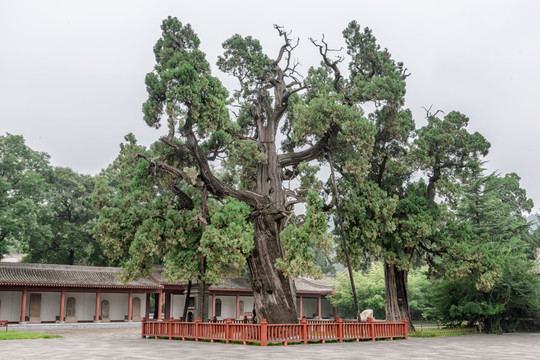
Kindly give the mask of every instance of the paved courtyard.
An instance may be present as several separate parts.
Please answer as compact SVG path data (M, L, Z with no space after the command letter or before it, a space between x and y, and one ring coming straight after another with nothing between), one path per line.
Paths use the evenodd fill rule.
M33 331L61 335L65 338L53 339L21 340L0 341L0 359L149 359L273 359L368 359L373 358L392 359L540 359L540 333L529 333L494 335L477 335L436 338L412 338L405 340L337 344L339 343L264 347L205 343L201 342L141 339L139 334L140 326L83 327L20 328L11 327L10 330Z

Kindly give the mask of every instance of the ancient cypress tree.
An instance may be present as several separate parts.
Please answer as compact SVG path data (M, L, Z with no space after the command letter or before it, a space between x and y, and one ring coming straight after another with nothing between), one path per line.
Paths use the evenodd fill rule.
M136 254L136 249L145 247L160 260L167 259L169 273L186 273L180 259L187 259L186 254L195 254L209 266L211 257L219 266L234 254L230 245L239 236L252 239L236 253L246 258L251 277L257 317L273 323L295 322L297 318L293 277L304 274L317 275L318 270L313 260L317 251L325 251L331 241L327 231L327 211L333 209L335 203L319 170L327 164L328 153L335 161L341 196L361 192L365 195L372 193L374 200L362 205L380 215L371 225L360 230L372 241L380 234L393 230L392 215L397 201L366 179L377 132L376 125L368 117L365 108L374 104L402 111L406 72L402 64L394 62L387 51L379 48L370 30L361 31L356 22L351 22L343 33L347 44L347 55L335 55L325 40L312 40L314 55L323 58L320 66L310 69L304 79L298 73L299 66L292 56L299 42L281 27L275 27L282 44L274 58L267 55L258 41L250 36L233 35L223 43L224 52L217 62L218 69L237 80L238 87L231 95L212 72L193 29L172 17L163 21L161 37L154 47L156 66L146 77L148 100L143 104L144 119L148 125L157 128L163 125L169 130L148 151L140 149L133 164L125 175L126 191L136 193L146 187L153 190L133 199L132 204L145 203L152 196L161 198L167 193L169 205L160 208L163 215L141 214L136 215L152 232L154 239L146 246L142 240L150 238L143 231L137 232L138 245L129 242L129 236L121 236L123 243L115 242L111 227L125 232L114 224L117 218L124 219L126 211L112 210L104 190L100 207L111 213L104 217L100 230L112 249L131 248L134 268L149 268L151 261ZM177 202L172 199L196 199L203 190L216 205L208 214L210 227L198 229L200 240L191 250L153 245L161 243L175 243L174 237L190 237L173 227L190 227L198 215L173 219L163 211ZM347 60L349 77L343 77L340 67ZM295 204L305 204L303 214L296 211ZM235 219L243 226L230 229ZM125 200L118 209L130 209ZM168 225L159 229L158 218ZM225 212L218 210L227 204L231 207Z
M176 152L177 156L189 158L190 167L173 166L163 157L146 158L150 166L195 187L204 186L214 199L221 201L229 197L248 205L251 210L249 219L253 226L253 247L247 260L252 279L256 314L273 322L293 322L297 320L294 284L290 276L317 272L312 263L314 247L324 248L329 238L326 234L327 219L323 212L322 183L316 179L317 167L325 163L325 153L334 149L346 150L350 162L341 168L350 174L364 171L367 163L363 160L371 150L374 131L359 105L388 97L385 85L394 76L401 76L399 67L388 74L367 74L368 85L351 81L344 89L343 79L337 67L339 61L329 60L327 44L314 42L324 60L319 68L311 69L305 79L300 78L293 55L297 43L287 31L275 26L283 44L274 58L265 54L260 43L250 36L234 35L223 43L224 53L216 63L220 70L237 79L239 87L230 98L217 78L211 75L210 67L199 47L199 40L192 28L170 17L162 25L163 34L154 47L156 66L146 79L149 97L144 106L145 119L149 126L159 127L162 122L168 124L169 134L159 140ZM300 217L293 214L296 203L306 203L306 213ZM354 39L352 46L359 52L367 52L372 48L361 46L362 39ZM351 53L351 63L354 68L355 55Z

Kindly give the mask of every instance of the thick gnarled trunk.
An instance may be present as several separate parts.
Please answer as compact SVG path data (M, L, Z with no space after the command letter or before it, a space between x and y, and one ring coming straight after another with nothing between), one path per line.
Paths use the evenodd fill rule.
M252 278L252 286L254 297L255 319L258 323L263 317L270 323L296 323L298 320L296 308L296 292L294 281L275 268L275 263L276 259L283 256L283 249L279 238L278 225L270 215L260 215L254 219L255 235L254 237L255 247L248 259L248 263Z
M197 302L196 307L197 311L196 312L197 316L203 321L207 321L209 318L209 285L204 281L199 280L198 289L198 295L196 299Z
M255 319L258 323L264 318L270 323L296 323L298 319L296 308L296 291L293 279L285 275L275 267L276 260L284 257L284 248L279 236L285 225L285 219L279 212L286 210L287 197L282 185L282 169L279 163L275 143L275 132L273 126L274 122L270 122L269 126L260 128L260 137L263 142L263 148L268 161L259 163L257 171L256 186L255 192L262 195L266 205L258 210L256 214L252 216L254 227L254 248L248 259L248 264L252 278L252 286L254 297Z
M409 330L414 330L414 329L411 319L409 303L407 283L408 277L408 270L399 270L395 265L386 263L384 265L384 270L386 290L386 321L402 321L405 317L408 321L408 326Z

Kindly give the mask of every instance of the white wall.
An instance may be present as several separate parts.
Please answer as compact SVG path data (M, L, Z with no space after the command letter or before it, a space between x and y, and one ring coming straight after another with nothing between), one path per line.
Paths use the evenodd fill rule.
M95 311L96 293L92 293L70 292L66 291L65 296L64 312L64 316L66 316L67 308L67 300L71 297L75 298L75 315L78 321L93 321L94 319Z
M41 292L41 322L50 321L55 321L57 316L59 316L60 312L60 306L61 292Z
M139 293L137 294L133 294L133 299L138 298L140 299L141 306L139 315L141 319L144 317L145 317L146 309L146 294L144 293ZM135 313L133 313L133 316L135 316ZM132 310L133 311L134 311L133 307Z
M76 301L76 316L78 321L94 321L95 309L96 293L92 293L72 292L66 291L64 307L64 316L66 316L68 298L73 297ZM60 306L61 292L50 292L28 291L25 316L29 316L30 295L36 293L41 294L41 321L55 321L60 312ZM20 321L22 291L0 291L0 320L7 320L11 322L16 322ZM102 293L100 297L100 303L104 300L108 300L110 304L109 313L111 320L124 320L124 316L128 314L128 307L129 293ZM142 293L133 294L133 298L138 297L141 301L141 318L145 316L146 306L146 294Z
M240 301L243 301L244 303L244 312L253 312L254 300L253 296L240 296ZM244 316L244 314L240 313L239 316L242 320Z
M186 295L181 295L173 294L171 297L171 316L177 319L181 317L182 317L184 308L184 303Z
M110 320L121 320L123 321L128 314L128 307L129 293L103 293L102 291L101 295L100 304L105 300L109 300L109 316Z
M236 296L229 296L217 295L216 298L216 303L219 298L221 301L221 315L216 317L219 319L226 319L228 318L235 319L236 315ZM211 317L211 299L210 302L210 310L209 314Z
M0 320L7 320L11 322L16 321L20 321L21 305L22 295L22 291L0 291Z

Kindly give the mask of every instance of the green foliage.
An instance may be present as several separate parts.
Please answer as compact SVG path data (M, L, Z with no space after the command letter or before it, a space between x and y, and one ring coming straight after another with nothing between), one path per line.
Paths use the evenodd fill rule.
M2 331L1 333L0 331L0 340L10 340L31 339L54 338L62 338L62 336L56 335L47 334L32 332L7 331L7 332Z
M349 65L350 77L350 97L360 102L367 101L384 101L402 103L405 93L405 81L403 63L392 60L391 55L387 49L382 50L372 33L372 29L366 28L362 31L359 24L353 20L343 32L347 45L347 53L351 56L352 60Z
M246 259L253 247L253 226L248 220L250 210L247 205L229 197L218 210L212 214L210 225L205 230L202 236L198 250L202 253L206 260L207 267L204 277L207 281L214 283L219 282L223 275L224 269L237 274L246 266Z
M494 248L492 256L496 256L500 267L499 273L488 291L484 291L475 286L474 277L470 276L454 280L440 280L431 294L430 299L434 306L433 312L429 314L429 318L446 323L456 323L466 322L470 324L477 322L481 323L487 332L514 331L518 325L521 319L536 316L539 310L540 280L533 270L537 266L531 261L526 259L523 252L523 243L519 240L514 240L502 246Z
M149 97L143 106L144 118L149 126L159 127L162 116L166 116L169 124L170 130L174 131L174 125L183 115L192 122L197 124L198 132L202 135L209 135L212 131L221 129L230 124L228 113L226 108L228 92L221 84L219 80L210 74L210 67L203 52L198 49L200 41L190 25L184 25L175 18L170 17L162 22L162 36L155 45L154 50L156 62L154 71L146 75L146 84ZM185 104L190 104L186 108Z
M248 99L262 90L261 86L272 71L273 62L267 55L262 52L262 47L259 41L249 36L245 37L235 34L223 43L224 55L218 57L217 66L223 72L234 76L240 79L242 83L241 90L235 92L233 96L237 99L243 98Z
M90 196L94 188L94 180L91 176L79 174L68 168L57 167L53 169L49 182L50 186L46 206L49 211L49 216L44 220L50 227L52 236L47 238L32 239L24 244L23 251L27 254L22 261L28 262L51 263L57 264L104 265L108 263L100 244L93 238L92 231L97 214L91 203Z
M318 196L317 192L311 190L306 193L307 209L303 221L299 224L290 224L281 232L281 239L284 245L285 251L285 257L277 259L276 263L276 267L281 270L287 275L296 277L304 275L308 275L317 278L322 275L320 266L314 261L317 253L326 254L330 248L331 240L327 230L327 217L322 211L323 203L322 199Z
M94 206L99 210L99 217L94 230L95 236L104 246L109 257L121 263L125 270L124 274L125 278L135 278L152 271L155 263L163 262L168 253L181 253L185 262L181 272L176 276L192 279L199 273L200 256L197 256L196 251L202 230L200 223L189 221L200 213L196 210L182 209L173 191L176 184L166 177L159 178L156 183L146 160L137 158L137 154L151 154L151 151L137 144L135 138L130 134L126 138L127 143L122 145L120 154L112 165L97 180L93 195Z
M7 134L0 136L0 257L8 252L10 248L33 242L39 242L52 236L51 229L45 220L49 215L49 210L46 205L49 192L48 180L51 174L51 169L48 162L49 155L35 151L26 146L22 136Z
M446 327L444 328L424 328L416 329L416 331L408 333L408 337L418 337L423 338L454 336L458 336L475 334L479 333L477 327Z
M492 174L488 176L477 176L460 200L457 214L459 220L467 224L454 232L453 241L457 244L467 244L468 248L463 251L464 246L454 247L448 254L455 258L464 258L466 261L448 261L445 267L446 278L439 281L436 293L440 295L433 300L436 310L432 317L445 322L479 321L489 332L514 330L521 319L536 314L539 309L540 280L533 270L537 265L527 258L529 245L525 240L529 234L529 225L522 214L532 209L532 201L528 199L525 192L519 185L519 177L515 174L508 174L503 177ZM459 235L468 235L458 242Z
M0 137L0 213L0 256L10 248L26 254L22 261L28 262L66 264L105 265L107 261L100 246L92 237L91 230L96 217L96 213L90 202L90 195L94 185L94 180L91 176L78 174L68 168L54 168L49 165L49 155L31 149L25 145L23 137L8 134Z
M139 145L131 134L126 137L126 143L121 145L121 152L115 161L97 181L93 196L94 204L99 211L99 217L93 233L105 247L108 255L123 266L125 279L136 278L153 271L155 264L164 264L165 274L171 281L199 279L216 283L226 274L238 274L245 266L245 259L253 247L253 227L247 220L250 211L246 204L228 198L221 204L213 200L204 200L201 192L190 185L198 181L196 168L184 168L185 173L190 174L184 183L169 175L154 172L143 156L153 157L157 151L167 151L168 147L160 147L158 143L149 150ZM203 200L210 214L207 218L203 210Z
M372 309L376 319L385 319L385 291L384 268L382 262L375 262L366 270L354 272L354 279L359 303L360 311L367 309ZM409 291L411 311L414 319L421 319L424 313L428 312L431 306L428 300L428 296L432 291L432 284L427 278L425 269L411 271L409 277ZM335 292L329 297L333 306L337 306L343 316L351 318L356 318L350 282L347 274L338 275Z
M455 197L460 195L458 184L466 182L471 177L479 172L481 164L481 158L487 154L491 144L478 132L471 134L467 130L469 118L459 112L453 111L441 119L434 115L428 115L428 124L417 131L418 136L414 143L414 150L412 154L416 166L428 174L429 179L428 197L433 200L438 189L440 197L445 197L451 201Z

